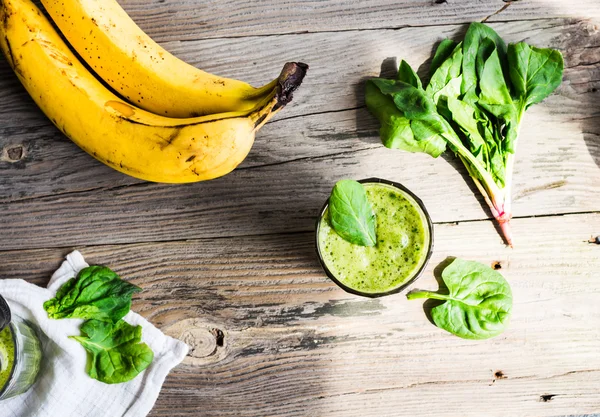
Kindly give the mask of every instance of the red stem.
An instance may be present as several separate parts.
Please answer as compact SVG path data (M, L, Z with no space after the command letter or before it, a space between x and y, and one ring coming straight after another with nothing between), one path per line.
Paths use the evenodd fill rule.
M495 219L497 220L503 236L506 242L509 247L513 248L512 235L512 231L510 225L510 218L506 219L500 218Z

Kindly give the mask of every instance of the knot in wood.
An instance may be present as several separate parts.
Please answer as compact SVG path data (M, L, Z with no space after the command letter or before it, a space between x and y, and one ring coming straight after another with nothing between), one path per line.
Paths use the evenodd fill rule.
M219 362L226 358L230 350L231 340L231 334L225 332L222 325L199 318L187 318L172 324L162 330L167 334L182 341L188 345L189 349L185 362L195 366L203 366Z
M23 159L25 155L25 148L21 145L12 145L5 147L3 154L3 159L9 162L17 162Z
M196 358L204 358L213 355L217 349L217 338L211 329L195 327L184 331L179 338L189 346L189 356Z

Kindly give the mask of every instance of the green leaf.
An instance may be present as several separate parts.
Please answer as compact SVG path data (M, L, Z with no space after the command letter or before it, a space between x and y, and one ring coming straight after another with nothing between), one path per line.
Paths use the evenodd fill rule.
M512 104L512 99L504 77L503 71L497 49L491 41L487 40L487 44L491 46L489 55L481 60L482 64L481 73L479 77L480 95L479 101L487 104L498 105Z
M497 137L495 137L491 121L487 117L485 113L483 113L476 108L465 102L457 99L449 99L448 106L452 116L452 120L458 125L466 140L466 145L473 155L492 175L496 184L500 186L504 186L505 177L504 154L500 148ZM478 179L483 179L480 173L474 170L473 175Z
M446 142L440 133L448 129L441 125L440 117L433 112L425 110L418 102L424 100L430 102L428 98L420 96L424 94L409 84L398 81L377 79L378 81L371 80L367 81L366 90L366 104L370 112L377 117L381 124L380 135L383 144L389 148L400 149L411 152L425 152L436 158L446 149ZM422 122L409 119L403 112L399 110L394 100L396 90L406 93L404 97L409 97L410 103L409 114ZM379 86L383 86L387 94L383 94ZM434 107L431 103L428 110ZM426 126L434 124L428 128ZM398 102L402 101L399 97Z
M501 274L487 266L477 262L456 259L442 271L442 278L450 294L421 291L412 292L407 295L407 299L428 298L446 301L430 310L433 320L437 326L453 334L466 339L486 339L497 336L503 332L508 325L513 303L512 293L508 283Z
M425 94L424 90L417 88L405 82L378 78L367 81L376 85L383 94L390 96L393 100L397 108L403 113L406 118L413 120L422 120L428 118L437 116L435 106L428 96Z
M45 302L44 307L50 318L56 319L69 318L92 319L104 321L116 322L130 311L132 295L142 290L138 287L122 280L119 276L108 268L100 266L91 266L81 270L78 275L61 286L55 297Z
M478 83L477 61L481 46L486 47L486 40L490 41L494 44L501 62L505 62L506 58L506 44L494 30L482 23L475 22L470 25L463 42L463 59L462 66L463 82L462 93L473 97L477 94L476 90Z
M376 236L376 232L375 215L372 207L368 200L364 186L356 181L350 180L340 180L334 187L329 200L329 215L331 225L335 232L348 242L363 246L373 246L377 243Z
M456 45L449 57L439 65L435 72L433 73L426 89L427 95L433 98L434 102L437 103L440 95L447 96L448 93L442 93L443 90L448 90L448 85L454 82L458 79L462 80L461 69L463 56L462 47L462 43ZM451 87L452 96L457 97L460 93L460 85Z
M487 159L487 150L486 141L480 133L480 125L476 116L477 110L472 106L467 103L452 97L448 102L448 108L451 112L453 121L461 127L463 132L468 140L469 148L474 155L478 157L481 161L485 163Z
M154 354L147 344L141 342L142 326L133 326L120 319L116 324L95 320L89 320L82 325L81 329L82 335L71 337L82 345L88 353L88 375L97 380L109 384L120 383L130 381L147 368L152 362Z
M421 89L422 85L421 80L412 68L406 61L402 60L399 69L397 77L398 80L411 85L416 88Z
M508 59L510 71L510 77L516 93L522 103L523 108L525 109L532 105L540 102L550 95L560 84L562 80L564 65L562 54L558 50L537 48L529 45L523 42L509 45L508 50Z
M430 77L434 76L433 75L446 59L450 57L458 45L458 43L450 39L445 39L438 45L429 70Z

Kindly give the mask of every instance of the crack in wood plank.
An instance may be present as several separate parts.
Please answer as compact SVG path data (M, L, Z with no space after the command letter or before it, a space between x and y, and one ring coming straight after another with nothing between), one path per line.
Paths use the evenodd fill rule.
M498 10L481 20L481 23L484 23L494 16L498 15L507 9L512 3L512 1L505 1L505 4Z
M466 383L471 384L484 384L489 383L489 380L477 379L470 379L468 380L450 380L430 381L418 382L410 384L394 386L373 388L369 388L362 390L357 390L340 393L329 395L322 395L318 397L321 399L326 398L339 397L349 395L357 395L371 393L376 393L390 391L404 390L428 385L441 386L447 385L462 384ZM592 370L579 370L571 371L561 374L544 377L540 377L533 375L510 377L511 378L505 377L500 379L515 380L542 380L562 377L575 374L584 373L593 373L600 372L600 369L594 369ZM559 394L554 394L553 397Z
M226 235L222 234L218 236L201 237L189 239L182 239L146 240L122 243L123 242L96 243L88 245L79 245L80 250L88 247L112 247L116 246L132 248L162 244L166 245L171 244L176 245L185 242L190 243L208 241L237 239L279 236L311 235L315 231L303 230L291 231L271 233L266 233L231 235ZM600 214L600 210L596 211L584 211L578 212L540 215L518 216L514 216L512 220L520 220L544 218L563 217ZM433 222L434 225L444 225L459 226L463 224L483 223L494 222L494 218L481 218L456 221L441 221ZM29 248L24 250L31 251L42 251L51 249L62 250L73 250L73 245L55 245L57 246ZM20 253L25 249L0 249L0 254Z
M477 16L473 14L470 20L462 19L451 21L422 22L414 21L397 25L381 26L374 24L363 27L345 28L347 27L335 28L336 25L325 25L321 26L317 29L303 25L301 29L295 30L290 30L288 25L287 31L282 31L281 26L276 31L259 33L255 26L252 31L244 32L240 34L231 33L215 35L216 31L204 32L199 36L197 33L189 32L172 41L182 42L180 43L207 40L221 40L236 39L254 37L266 37L322 33L340 33L354 31L391 30L396 30L406 28L419 28L438 27L455 26L467 24L471 21L477 20ZM506 23L535 21L547 19L564 19L566 15L570 18L578 18L578 15L572 12L561 15L555 15L548 13L543 13L520 15L515 19L494 19L492 23ZM520 3L525 4L525 1L513 0L515 1L505 2L502 8L484 17L485 21L500 14L512 3ZM441 9L440 5L436 5L436 9ZM164 39L165 43L172 40ZM154 36L157 40L161 41L161 39ZM546 9L551 10L550 5ZM585 16L582 12L579 16ZM424 13L421 15L428 15L428 13Z

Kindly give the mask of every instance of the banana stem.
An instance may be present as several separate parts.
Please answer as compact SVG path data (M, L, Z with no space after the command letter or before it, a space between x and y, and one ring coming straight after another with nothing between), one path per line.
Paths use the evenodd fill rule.
M287 62L285 65L278 79L278 92L277 94L279 107L283 107L293 100L293 93L301 84L309 67L307 64L296 62Z
M301 84L306 74L308 68L307 64L291 62L292 63L286 63L278 80L277 88L276 92L268 97L268 103L262 104L260 108L252 113L250 117L254 121L255 131L259 129L278 112L285 107L288 103L292 101L293 93Z

